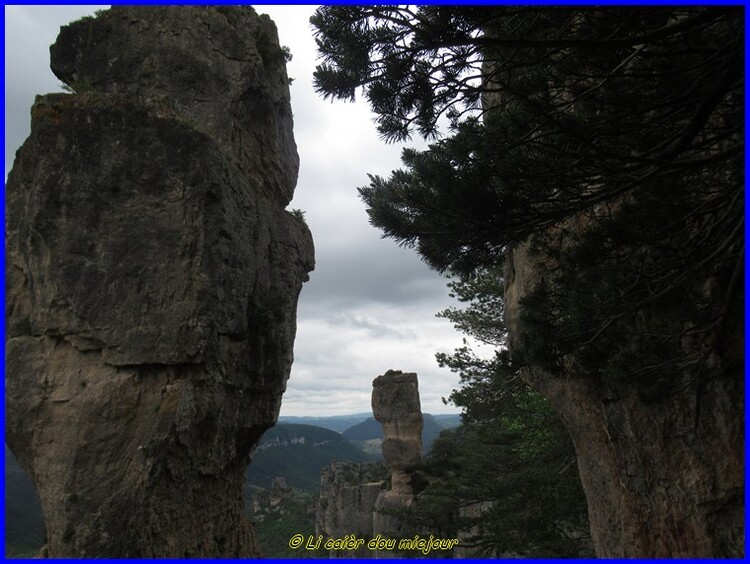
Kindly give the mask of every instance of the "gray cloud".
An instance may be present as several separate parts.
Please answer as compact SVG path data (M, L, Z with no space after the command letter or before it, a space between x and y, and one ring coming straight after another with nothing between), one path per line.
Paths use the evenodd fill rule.
M294 57L287 69L294 80L291 88L296 140L301 161L300 176L292 207L304 210L316 243L317 268L300 296L294 364L281 410L284 415L327 415L370 411L371 379L391 368L418 372L423 409L433 413L456 411L440 402L457 384L457 376L438 367L433 356L438 351L449 351L461 344L461 338L445 320L435 318L435 313L451 305L444 279L426 267L414 252L380 238L380 232L369 225L364 206L355 189L368 183L367 172L387 176L391 170L399 168L402 145L386 145L379 139L366 103L329 102L314 94L311 77L317 57L308 21L314 6L255 6L258 13L268 13L278 26L281 44L289 46ZM60 26L104 6L7 6L6 11L6 176L14 154L29 132L29 110L35 94L59 90L59 82L49 70L49 45L55 40ZM407 144L424 148L424 142Z
M440 300L447 292L445 280L431 271L410 250L398 248L390 241L377 241L333 251L319 247L316 270L311 274L311 280L303 291L302 303L310 301L321 307L330 308L352 307L365 301L393 305Z

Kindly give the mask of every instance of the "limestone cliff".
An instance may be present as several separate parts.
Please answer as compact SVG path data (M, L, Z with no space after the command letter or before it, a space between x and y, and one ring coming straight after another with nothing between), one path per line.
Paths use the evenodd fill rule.
M6 187L6 345L7 443L34 478L44 510L49 554L56 557L242 557L256 554L252 528L242 519L242 488L248 457L264 431L275 423L292 362L297 297L314 264L312 239L304 223L284 210L292 195L298 167L284 58L273 23L247 7L117 7L63 28L51 50L53 71L77 93L39 96L32 109L32 133L18 153Z
M524 369L528 381L549 399L563 419L575 445L582 484L586 493L594 547L599 557L737 557L742 555L744 543L743 505L744 493L744 426L742 326L735 326L727 333L736 337L722 343L708 358L724 376L701 382L687 376L674 375L678 382L672 392L661 397L645 397L636 385L581 374L572 366L562 374L553 375L533 365ZM511 344L516 349L523 349L523 341L534 338L523 322L523 300L551 274L548 265L538 253L532 252L528 241L510 250L506 259L505 288L505 309Z
M320 491L316 508L315 535L322 535L326 538L341 538L351 534L368 539L373 537L373 513L376 502L385 486L384 475L385 469L381 463L371 463L359 464L348 462L335 462L321 472ZM354 551L331 550L330 557L367 557L372 555L365 545Z

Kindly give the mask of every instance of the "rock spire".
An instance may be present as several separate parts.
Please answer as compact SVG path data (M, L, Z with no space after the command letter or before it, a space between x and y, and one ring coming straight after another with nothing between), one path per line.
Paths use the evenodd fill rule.
M395 514L411 505L415 497L415 493L413 481L416 469L421 460L422 434L423 421L420 403L417 374L389 370L383 375L379 376L373 381L372 404L373 415L382 426L384 436L382 446L383 456L391 471L391 489L382 491L375 504L375 511L373 519L373 533L393 534L399 532L401 525Z
M32 110L32 132L18 153L6 187L7 443L35 480L45 516L50 557L249 557L257 554L251 526L243 519L242 485L250 454L265 430L276 421L291 366L298 293L314 265L312 237L303 221L284 210L293 194L298 166L284 56L272 21L248 7L116 7L63 28L51 51L53 72L76 92L38 96Z

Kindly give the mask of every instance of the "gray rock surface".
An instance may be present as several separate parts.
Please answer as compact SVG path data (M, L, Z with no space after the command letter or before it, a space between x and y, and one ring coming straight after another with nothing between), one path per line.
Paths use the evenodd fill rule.
M291 500L295 498L296 492L287 485L285 478L279 476L274 478L270 489L266 489L258 488L253 491L252 496L251 512L252 518L256 523L263 520L270 514L281 510L285 501Z
M56 557L242 557L256 554L252 528L242 518L242 486L249 455L265 430L275 423L292 362L297 296L314 265L312 237L303 222L284 210L296 183L297 161L284 60L272 22L246 7L118 7L65 27L51 50L53 70L78 93L39 96L32 109L32 132L18 153L6 187L6 356L6 441L36 483L45 516L49 555Z
M59 79L77 89L157 98L174 109L183 121L212 138L229 160L267 197L284 206L292 200L299 164L294 138L284 52L279 45L275 26L268 16L258 16L249 10L229 6L197 7L140 6L136 7L116 7L95 18L86 18L62 28L56 42L50 49L52 70Z
M384 375L376 377L373 383L372 402L373 416L382 424L384 437L382 445L383 456L391 471L391 488L381 493L376 502L373 520L373 534L382 533L396 538L402 530L402 524L397 516L398 512L411 506L416 496L412 482L417 466L421 460L421 438L423 422L416 374L389 370Z
M587 497L592 539L597 556L607 558L674 558L741 557L744 545L744 411L742 326L726 328L726 338L706 362L724 377L698 382L686 376L681 379L676 392L658 400L645 401L635 386L609 384L597 378L583 377L572 368L561 375L552 375L533 365L524 370L526 379L552 403L568 429L576 449L581 480ZM505 288L505 310L511 345L517 349L527 337L520 313L522 300L549 275L547 264L529 250L529 243L522 243L510 251L506 259Z
M373 415L383 428L382 454L392 471L392 491L396 492L411 493L410 480L411 473L421 461L422 432L423 422L419 396L417 375L413 373L403 373L399 371L389 371L373 380L372 405Z
M321 471L321 481L320 492L316 509L316 535L337 539L353 534L358 538L373 538L373 513L376 502L384 487L383 468L382 463L374 463L358 464L346 462L335 462ZM355 551L331 550L329 557L371 557L372 553L365 545Z

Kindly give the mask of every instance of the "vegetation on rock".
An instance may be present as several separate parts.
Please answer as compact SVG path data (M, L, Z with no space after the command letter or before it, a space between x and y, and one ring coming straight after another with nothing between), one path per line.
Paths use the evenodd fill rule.
M314 535L314 496L308 492L293 488L286 488L282 491L274 487L270 492L262 492L276 497L268 505L256 504L256 511L251 514L261 554L264 558L314 558L324 556L315 551L301 550L292 550L289 546L289 539L298 533L307 536Z

